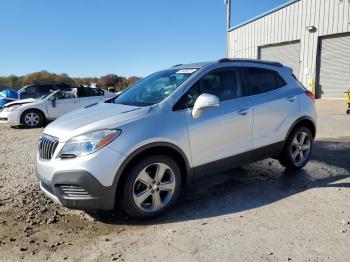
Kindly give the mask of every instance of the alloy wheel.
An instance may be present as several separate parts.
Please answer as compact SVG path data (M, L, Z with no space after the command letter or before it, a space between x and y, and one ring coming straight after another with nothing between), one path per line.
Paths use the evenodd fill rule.
M307 161L310 155L311 145L311 140L309 136L306 132L302 131L296 135L292 143L291 150L292 157L295 164L297 165L301 165L306 161Z
M155 212L159 210L168 204L172 198L174 194L176 186L176 180L174 172L169 166L163 163L154 163L144 168L137 176L134 183L133 188L133 196L134 202L138 208L146 212Z
M38 114L34 112L29 112L31 113L26 114L24 118L24 120L25 124L31 127L34 127L38 125L40 121L40 118Z

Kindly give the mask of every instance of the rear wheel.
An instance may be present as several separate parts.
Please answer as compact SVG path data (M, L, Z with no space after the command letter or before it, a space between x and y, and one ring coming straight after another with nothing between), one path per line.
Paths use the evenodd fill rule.
M154 217L163 213L172 205L174 204L181 190L181 175L180 170L176 162L172 159L166 156L160 155L154 155L146 158L138 162L132 169L125 181L123 189L123 201L126 212L133 217L140 218L147 218Z
M284 148L280 156L279 155L279 160L280 164L289 169L299 169L304 167L308 162L311 156L312 149L313 143L313 137L310 131L307 127L299 127L293 131L290 135L287 140Z
M40 111L36 110L28 110L23 113L21 117L21 123L27 128L37 128L42 126L44 122L44 117L42 113Z

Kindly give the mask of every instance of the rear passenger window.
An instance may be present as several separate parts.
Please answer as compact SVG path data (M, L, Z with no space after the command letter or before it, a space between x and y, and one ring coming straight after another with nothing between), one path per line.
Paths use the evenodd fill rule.
M278 73L272 70L265 69L259 68L249 68L247 71L248 84L253 95L269 92L277 89L286 85L285 81L282 79Z

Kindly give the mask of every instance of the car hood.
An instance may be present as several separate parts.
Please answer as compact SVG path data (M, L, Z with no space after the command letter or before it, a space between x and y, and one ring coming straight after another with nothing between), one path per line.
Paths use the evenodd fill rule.
M98 104L94 104L68 113L60 117L50 124L45 128L44 133L54 136L59 138L60 142L65 142L71 138L78 135L92 131L109 128L115 128L120 124L138 117L140 117L148 113L151 107L140 107L117 104L109 103L100 103Z
M18 100L11 102L7 103L6 106L6 107L10 107L16 105L20 105L30 103L36 102L38 101L37 99L29 98L28 99Z

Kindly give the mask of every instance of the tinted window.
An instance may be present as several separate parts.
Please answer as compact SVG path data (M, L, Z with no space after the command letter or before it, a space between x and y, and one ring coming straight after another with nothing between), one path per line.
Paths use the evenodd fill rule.
M79 97L83 97L98 96L102 96L104 95L104 91L99 89L94 88L90 88L80 87L79 90Z
M55 87L51 87L53 88L61 90L64 90L71 89L71 86L70 86L66 84L56 84Z
M50 87L52 86L46 85L39 85L38 87L37 85L36 92L38 94L46 94L51 92L49 91L54 91L54 88Z
M271 70L258 68L249 68L247 71L248 84L253 95L258 94L269 92L277 89L285 85L286 84L284 80L279 76L277 72Z
M201 79L182 97L174 108L176 110L193 107L196 100L201 94L206 93L214 95L218 97L220 101L224 101L242 97L244 95L243 90L241 78L239 69L221 69L208 74Z
M76 98L77 96L76 92L77 92L75 88L70 88L72 89L67 89L60 91L55 94L55 98L59 100L63 99L67 99Z
M23 93L26 94L30 95L32 94L36 94L37 86L33 85L34 86L29 86L26 88L25 89Z
M91 88L90 91L90 95L93 96L102 96L104 95L104 91L100 89L95 88Z

